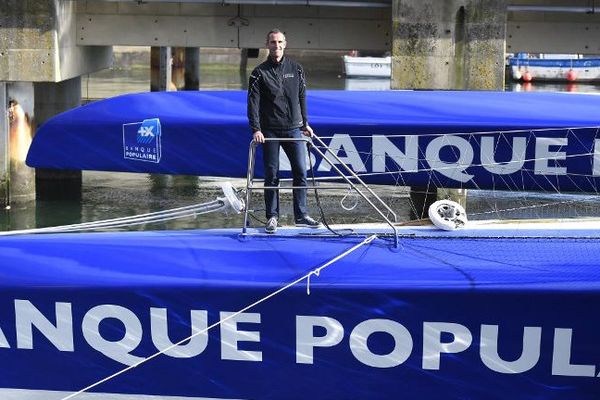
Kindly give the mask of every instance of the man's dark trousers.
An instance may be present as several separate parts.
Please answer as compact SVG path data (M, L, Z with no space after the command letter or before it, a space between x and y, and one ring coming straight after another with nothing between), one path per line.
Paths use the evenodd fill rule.
M279 156L280 146L283 148L289 160L291 165L294 187L307 187L306 160L306 141L298 140L300 141L266 141L263 145L264 181L265 186L279 186L279 180L278 176L279 166ZM294 216L296 220L300 219L307 215L307 189L293 189L293 198ZM264 193L267 219L273 217L279 217L279 194L278 190L270 189L266 189ZM300 139L304 136L299 128L285 130L266 129L262 131L266 138L293 138Z

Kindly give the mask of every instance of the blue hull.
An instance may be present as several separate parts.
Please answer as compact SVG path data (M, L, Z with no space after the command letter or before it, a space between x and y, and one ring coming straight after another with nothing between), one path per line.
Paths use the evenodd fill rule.
M598 128L571 130L565 128L600 127L600 100L599 96L548 93L397 91L377 92L313 91L307 95L311 124L329 147L369 183L415 186L495 189L597 192L600 188L600 149L596 149ZM222 92L172 92L133 94L100 101L69 111L50 120L38 130L28 155L27 165L38 168L115 171L238 177L246 176L251 135L246 118L246 93L238 91ZM316 156L314 163L316 176L333 176L330 165ZM263 176L260 150L257 165L257 177Z
M597 230L518 232L530 238L515 238L505 230L466 237L468 230L439 234L424 228L403 230L399 250L387 239L376 239L311 277L309 296L305 280L217 328L94 388L93 392L227 398L296 399L397 399L400 393L403 399L596 399L600 390L600 358L598 310L600 306L600 237ZM0 332L0 393L6 388L74 392L139 361L192 334L191 319L197 332L307 274L363 240L365 236L322 238L290 235L242 238L233 230L75 234L5 237L0 242Z

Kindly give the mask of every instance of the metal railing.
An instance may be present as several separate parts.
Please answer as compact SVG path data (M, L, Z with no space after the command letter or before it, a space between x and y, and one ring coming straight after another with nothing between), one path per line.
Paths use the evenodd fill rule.
M312 149L328 163L336 173L372 207L384 220L391 228L394 234L396 248L398 245L398 229L394 226L394 222L397 222L397 215L353 170L349 167L317 136L312 136L325 151L314 145L308 137L296 138L265 138L265 142L269 141L284 142L292 142L301 141L306 142L309 151ZM246 194L244 217L244 224L242 230L243 235L247 235L248 215L250 208L251 193L254 188L254 177L257 142L253 140L250 144L247 173ZM393 223L388 217L364 192L360 190L359 185L376 199L376 200L387 212L393 216ZM263 185L257 189L271 189L275 190L290 189L309 189L309 186L296 187L298 186L275 187ZM348 175L345 174L327 155L328 152L335 160L335 161L345 169ZM327 186L319 189L336 189L340 186ZM352 181L355 180L357 184Z

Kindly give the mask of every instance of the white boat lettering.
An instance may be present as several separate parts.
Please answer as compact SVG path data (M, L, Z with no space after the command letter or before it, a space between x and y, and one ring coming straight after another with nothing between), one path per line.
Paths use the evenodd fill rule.
M551 162L555 162L558 160L566 160L566 153L558 150L552 151L551 147L555 148L557 147L566 146L568 142L567 138L541 138L537 138L535 148L535 156L534 173L540 175L566 175L567 173L566 167L551 166Z
M208 335L206 329L208 325L208 318L207 311L203 310L191 310L191 330L190 334L192 337L187 344L181 344L177 345L169 338L167 319L167 309L163 308L150 308L151 333L152 341L158 350L169 356L177 358L190 358L199 355L206 349L208 342Z
M542 357L543 350L552 351L548 373L554 376L585 377L600 377L600 373L595 364L574 363L571 358L575 333L571 328L544 328L537 326L510 327L488 324L477 324L478 340L469 327L455 322L439 321L422 321L421 338L413 339L415 334L400 322L382 318L367 319L356 324L346 337L346 327L338 320L329 316L295 315L295 344L290 337L290 348L295 345L295 363L313 365L327 362L329 352L347 349L358 362L373 368L393 368L402 365L412 356L418 355L414 343L422 343L421 366L424 370L436 371L444 368L446 355L477 351L484 367L501 374L520 374L532 370L542 358L549 361L550 357ZM92 349L113 360L128 366L141 362L149 355L134 354L144 339L144 326L141 321L146 320L122 305L102 304L90 308L84 315L81 322L81 331L86 342ZM34 336L38 342L43 337L61 352L74 352L82 349L75 346L72 302L54 302L54 315L44 315L30 300L16 299L14 303L15 317L16 349L35 350ZM191 358L201 355L208 348L208 310L190 310L191 331L175 339L169 336L168 309L150 307L149 312L150 319L149 334L155 349L172 358ZM219 329L221 360L263 362L263 353L260 349L262 315L258 313L235 313L222 311L219 315L221 322ZM505 352L501 347L503 331L515 333L514 329L522 329L521 353L508 360L502 357ZM388 335L392 340L387 352L374 351L368 346L371 335ZM106 329L100 329L101 324L107 319L119 321L118 339L113 338L117 330L112 329L109 339ZM14 351L4 333L0 328L0 351ZM544 347L543 335L553 334L553 346ZM33 335L34 326L41 335ZM245 330L237 326L244 323ZM252 346L253 350L240 350Z
M418 136L406 136L404 142L404 153L390 141L392 140L382 135L374 135L372 148L373 152L373 171L386 171L386 157L390 157L398 166L402 171L418 171Z
M9 344L7 339L1 328L0 329L0 348L10 348L10 344Z
M485 169L493 174L502 175L512 174L522 169L525 161L526 155L527 140L523 137L513 137L511 147L512 148L511 159L505 162L500 162L495 159L495 148L497 145L497 140L493 137L485 136L481 138L481 161L482 165Z
M595 139L594 142L593 164L593 173L592 171L593 176L600 176L600 139Z
M569 155L566 150L570 140L565 137L539 137L478 135L468 139L457 135L441 135L433 138L425 136L411 135L392 137L381 135L373 135L368 138L358 138L345 134L334 134L329 144L330 150L357 173L385 173L393 169L407 173L425 172L428 168L456 181L465 183L471 180L475 175L467 170L473 167L480 167L493 175L508 175L522 171L527 161L532 163L531 171L536 175L568 175L567 164ZM600 176L600 139L594 139L594 146L592 172L593 176ZM326 160L318 160L318 172L332 172L332 167ZM282 170L291 171L290 165L284 152L280 152L280 164ZM360 148L359 143L364 147L366 141L370 141L370 149ZM419 158L428 165L418 165ZM334 164L339 164L335 159L329 157ZM499 145L503 148L502 153L498 152ZM527 157L528 145L531 155ZM474 153L477 145L479 154ZM312 155L312 165L316 164ZM307 168L311 165L307 159ZM475 160L478 154L480 161Z
M84 338L91 347L103 354L107 357L126 365L133 365L143 360L143 357L135 356L130 353L137 348L141 341L143 332L141 323L138 317L131 311L125 307L114 305L99 305L89 310L83 318L82 325L82 330ZM124 334L120 340L112 341L104 338L100 330L100 325L104 319L115 319L122 323Z
M413 338L407 328L395 321L383 319L372 319L360 323L350 332L349 341L350 350L357 360L366 365L376 368L391 368L402 364L409 358L413 350ZM480 341L479 346L480 358L486 367L496 372L507 374L525 373L535 367L540 359L542 339L542 327L523 327L522 354L514 361L502 359L498 350L499 334L500 326L483 324L480 327ZM308 316L296 316L296 331L297 341L296 362L303 364L314 364L325 358L325 349L340 345L344 336L344 328L340 322L330 317ZM441 354L454 354L466 351L471 347L473 339L471 331L464 325L448 322L423 322L423 343L422 368L426 370L440 370L442 366ZM585 365L571 364L570 359L572 345L571 341L572 329L555 328L554 333L554 344L552 358L552 375L563 376L594 377L596 369L595 365ZM386 333L394 339L394 348L388 354L376 354L368 348L368 338L375 333ZM325 331L324 335L315 336L313 332L315 326ZM444 334L452 336L451 342L442 338ZM316 348L319 353L317 358L314 354Z
M571 354L573 330L564 328L556 328L554 336L554 348L552 362L552 375L565 376L577 376L592 377L596 376L595 365L571 364ZM600 377L600 373L598 373L597 377Z
M472 164L474 155L473 149L469 142L465 139L457 136L451 136L445 137L441 136L432 140L426 148L426 159L429 164L434 170L451 179L462 182L468 182L474 175L466 173L465 169ZM442 161L440 156L442 149L447 146L453 147L457 160L453 162Z
M262 353L259 351L243 351L238 349L238 342L242 341L247 342L260 342L260 331L246 331L238 330L237 323L240 322L245 324L250 323L259 324L261 321L261 315L258 313L241 313L234 316L234 313L226 312L220 312L220 318L222 322L220 326L221 342L221 358L225 360L252 361L262 361Z
M352 139L349 134L335 134L328 145L332 153L336 154L340 159L343 162L352 168L356 172L366 172L366 168ZM327 161L323 160L318 167L318 171L327 172L331 171L332 167Z
M15 322L16 330L17 348L22 349L33 349L33 329L34 325L59 351L74 351L71 305L70 303L55 302L55 324L48 320L30 301L16 299L14 304L15 308Z
M542 329L541 327L524 327L523 333L522 352L520 356L516 360L512 361L503 360L500 356L498 350L498 335L499 330L497 325L481 325L481 344L480 349L481 359L486 366L492 370L500 373L511 374L522 373L531 369L538 363L540 356Z

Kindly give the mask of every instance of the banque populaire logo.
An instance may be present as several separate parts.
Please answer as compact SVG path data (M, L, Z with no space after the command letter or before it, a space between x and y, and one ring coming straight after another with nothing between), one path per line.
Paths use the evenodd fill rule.
M127 159L148 162L159 163L161 158L161 124L158 118L144 119L143 122L129 123L123 124L123 140L124 158Z

